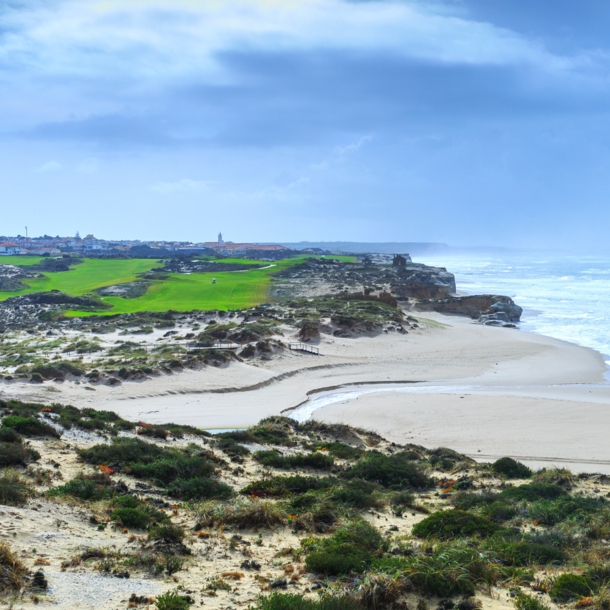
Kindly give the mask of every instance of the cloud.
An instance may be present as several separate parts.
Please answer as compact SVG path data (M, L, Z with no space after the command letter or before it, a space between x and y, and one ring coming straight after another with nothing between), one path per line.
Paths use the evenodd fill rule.
M168 194L184 192L200 192L207 191L210 186L210 182L187 179L181 179L174 182L159 182L152 186L151 190L164 194Z
M51 161L44 164L38 168L39 173L40 172L52 172L61 169L61 164L55 161Z

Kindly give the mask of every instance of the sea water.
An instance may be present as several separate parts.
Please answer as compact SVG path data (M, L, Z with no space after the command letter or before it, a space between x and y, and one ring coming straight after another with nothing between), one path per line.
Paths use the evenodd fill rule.
M509 252L501 254L414 257L414 261L436 266L444 266L455 275L458 292L469 294L497 294L509 296L524 309L520 326L522 330L534 332L571 342L597 350L610 365L610 253L600 254L542 254L538 252Z

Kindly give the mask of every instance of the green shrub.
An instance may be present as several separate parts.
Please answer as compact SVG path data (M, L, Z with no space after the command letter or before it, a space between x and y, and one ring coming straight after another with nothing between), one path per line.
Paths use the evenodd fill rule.
M257 497L282 497L294 494L302 494L310 490L316 490L328 488L336 484L336 480L328 477L310 477L298 475L292 476L279 476L264 480L254 482L243 488L240 493Z
M605 509L607 505L607 501L602 498L568 497L561 497L554 501L544 500L532 504L528 509L528 516L540 524L545 525L552 526L568 519L590 522L590 516L600 512Z
M214 441L214 446L218 449L226 453L231 456L242 456L250 454L250 450L237 442L233 438L227 437L223 437L225 438L220 438Z
M304 597L300 594L291 594L273 593L269 596L265 597L260 597L257 601L256 610L363 610L363 607L355 599L345 596L325 596L317 600L310 600Z
M590 579L585 576L567 573L561 575L554 581L549 593L552 600L557 603L565 603L576 600L580 598L585 597L591 594L594 586Z
M0 443L0 467L14 466L21 465L25 466L29 461L33 461L35 457L27 447L21 443Z
M182 596L175 592L166 592L158 597L156 601L156 606L158 610L188 610L192 602L190 597L186 596Z
M360 508L368 508L378 506L379 502L373 495L376 489L375 485L369 482L356 479L347 483L343 486L332 493L331 499L351 507Z
M498 526L487 518L478 516L458 509L451 509L434 513L415 525L412 531L415 536L426 538L436 538L442 540L447 540L458 537L486 537L497 531Z
M331 442L320 445L320 447L325 449L335 458L346 460L353 460L361 458L365 453L365 451L340 442Z
M384 547L383 539L377 530L365 521L356 521L340 529L330 538L322 540L315 549L306 556L306 566L308 571L328 575L339 575L364 571L373 559L373 553Z
M148 463L131 462L126 469L130 474L138 478L148 479L159 485L164 486L181 479L192 479L196 477L207 477L214 473L215 469L212 463L202 457L187 457L183 455L179 455L175 457L167 457Z
M564 560L566 556L564 552L557 548L552 546L530 542L519 542L515 543L509 543L504 546L500 547L500 553L504 561L509 564L515 566L527 566L533 564L541 564L558 563Z
M332 457L319 452L315 452L307 454L299 454L283 456L275 449L270 451L259 451L254 454L254 458L264 466L274 468L285 469L308 468L323 470L328 470L334 465L334 461Z
M23 443L23 437L16 432L13 428L0 427L0 442L5 443Z
M34 491L22 477L15 470L5 470L0 473L0 504L12 506L23 506L34 493Z
M567 494L564 489L556 485L540 483L532 483L505 489L499 494L502 499L504 498L516 501L520 501L533 502L544 499L553 500Z
M168 495L187 501L194 500L227 499L233 495L233 488L226 484L209 478L198 478L194 477L189 479L178 479L168 485L166 489Z
M476 493L460 491L453 496L451 500L454 507L463 510L468 510L476 507L489 505L498 500L498 494L494 492L486 492Z
M83 475L72 480L61 486L50 489L48 493L50 497L57 496L71 496L84 501L96 501L109 498L113 495L112 489L110 487L112 483L108 476L101 475Z
M513 518L518 514L518 510L514 505L499 501L496 501L483 509L481 513L496 523L502 523Z
M424 595L445 598L450 598L460 595L469 597L473 595L478 584L494 585L496 577L496 572L477 551L468 548L440 545L429 555L420 555L410 559L404 573L415 590Z
M33 417L22 417L13 415L3 418L2 425L7 428L11 428L17 432L27 437L45 437L60 438L60 433L54 428L52 426Z
M185 536L184 528L176 524L170 523L163 523L150 530L149 537L153 539L160 539L171 542L182 542Z
M510 457L502 457L492 464L492 469L494 473L509 479L520 479L532 477L532 469Z
M376 452L368 452L360 461L349 469L346 474L350 478L358 478L380 484L388 488L398 489L408 487L424 489L432 486L432 480L426 476L419 466L410 459L407 454L399 453L390 456L386 456Z
M111 519L114 521L118 521L125 527L139 529L147 529L150 524L151 524L152 520L151 516L144 510L139 508L117 508L111 514Z
M173 454L161 448L154 444L143 441L139 439L123 438L119 438L108 444L99 444L87 449L79 451L80 457L87 462L96 465L105 464L117 469L134 463L143 464L149 464L162 457L173 457Z
M550 606L543 601L539 598L525 594L521 593L515 597L514 604L517 610L550 610Z

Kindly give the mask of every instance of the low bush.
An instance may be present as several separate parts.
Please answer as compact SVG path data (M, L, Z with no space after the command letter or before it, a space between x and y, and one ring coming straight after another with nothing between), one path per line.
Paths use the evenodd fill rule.
M376 486L369 482L356 479L347 483L333 492L331 496L331 500L356 508L367 508L374 507L379 505L379 500L373 495L376 490Z
M478 516L458 509L451 509L434 513L415 525L412 531L414 535L423 538L435 538L441 540L447 540L462 537L486 537L497 531L498 526L487 518Z
M214 441L214 446L218 449L230 456L242 456L250 454L250 450L246 447L240 444L230 437L221 437Z
M566 603L589 595L592 593L594 586L590 579L583 575L579 575L568 573L564 573L555 580L549 592L551 599L557 603Z
M497 501L483 508L482 513L484 515L496 523L502 523L515 517L518 513L517 507L511 504L505 502Z
M169 495L186 501L197 500L224 499L230 498L233 494L233 489L228 485L210 478L199 478L196 477L188 479L178 479L167 486L166 491Z
M163 457L173 457L173 454L152 443L146 442L139 439L125 438L119 438L110 443L104 443L96 445L88 449L80 450L79 454L82 459L87 462L96 465L104 464L117 468L124 468L134 463L143 464L149 464Z
M21 443L5 442L0 444L0 467L6 467L22 465L23 466L27 465L30 461L35 461L40 458L40 455L34 450L28 448Z
M431 487L432 482L415 462L409 459L408 454L400 453L388 456L375 452L368 452L362 459L348 470L346 474L349 478L358 478L380 484L388 488L402 488L407 487L423 489Z
M347 596L325 596L316 600L311 600L304 597L300 594L294 594L272 593L270 596L258 598L255 610L364 610L364 607L359 604L357 600Z
M404 574L415 590L424 595L435 596L442 598L450 598L460 595L468 597L473 595L478 584L494 585L497 576L495 571L478 552L472 549L459 546L445 546L441 545L428 555L420 555L410 559Z
M529 483L529 484L506 488L499 494L502 499L508 499L516 501L520 501L533 502L544 499L551 500L557 499L561 496L566 494L565 490L561 487L553 484L535 483Z
M269 451L259 451L254 454L255 459L264 466L273 468L284 469L310 468L320 470L328 470L334 465L334 461L332 457L319 452L315 452L307 454L297 454L284 456L274 449Z
M245 487L241 491L242 494L261 498L268 497L283 497L295 494L302 494L311 490L318 490L328 488L336 484L336 480L328 477L310 477L298 475L292 476L280 476L254 482Z
M193 600L188 596L182 596L175 592L166 592L158 597L156 601L156 608L159 610L188 610Z
M522 479L532 477L532 469L510 457L502 457L492 464L492 472L509 479Z
M34 493L34 491L22 477L14 470L7 469L0 472L0 504L12 506L23 506Z
M5 443L23 443L23 437L19 434L12 428L0 427L0 442Z
M213 464L203 457L188 457L183 454L169 457L164 457L149 463L132 462L126 467L126 471L130 474L138 478L148 479L161 486L165 486L180 479L192 479L196 477L207 477L214 473L215 469Z
M150 524L151 524L152 520L151 516L144 510L139 508L117 508L111 514L111 520L120 522L125 527L139 529L147 529Z
M520 593L515 597L514 603L516 610L550 610L550 606L543 601L539 598L522 593Z
M552 526L568 519L575 521L588 522L591 516L601 512L607 507L607 501L603 498L569 497L561 497L554 501L544 500L533 503L528 509L528 516L539 524L543 525Z
M353 572L363 572L373 559L373 553L380 550L384 545L383 539L377 530L365 521L357 521L338 530L332 537L320 541L312 552L307 555L305 565L309 572L320 573L327 575L341 575Z
M339 442L329 442L321 445L317 448L326 450L335 458L346 460L355 460L361 458L365 453L364 449L355 448L349 445Z
M476 493L461 491L453 496L451 500L454 507L463 510L468 510L476 507L489 505L498 500L498 494L494 492L486 492Z
M240 529L246 529L263 527L268 528L284 524L286 520L286 515L274 502L254 500L250 501L240 500L228 504L208 503L201 506L197 514L197 528L219 525L233 525Z
M517 566L528 566L532 564L539 564L546 565L552 563L559 563L566 558L566 554L561 550L555 547L543 544L528 542L518 542L516 543L509 543L500 547L500 554L504 562L510 565Z
M60 433L54 428L52 426L33 417L22 417L13 415L2 418L2 427L10 428L27 437L43 437L60 438Z
M173 542L182 542L185 536L184 528L176 524L167 522L159 525L153 528L149 531L149 537L152 539L158 539Z
M96 501L109 498L113 496L112 483L108 475L98 474L92 475L82 475L61 486L53 488L48 491L48 495L52 497L63 496L70 496L85 501Z

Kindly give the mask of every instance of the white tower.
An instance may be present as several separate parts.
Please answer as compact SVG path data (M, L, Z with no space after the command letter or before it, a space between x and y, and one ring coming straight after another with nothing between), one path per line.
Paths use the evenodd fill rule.
M218 244L221 245L224 243L221 231L218 235Z

